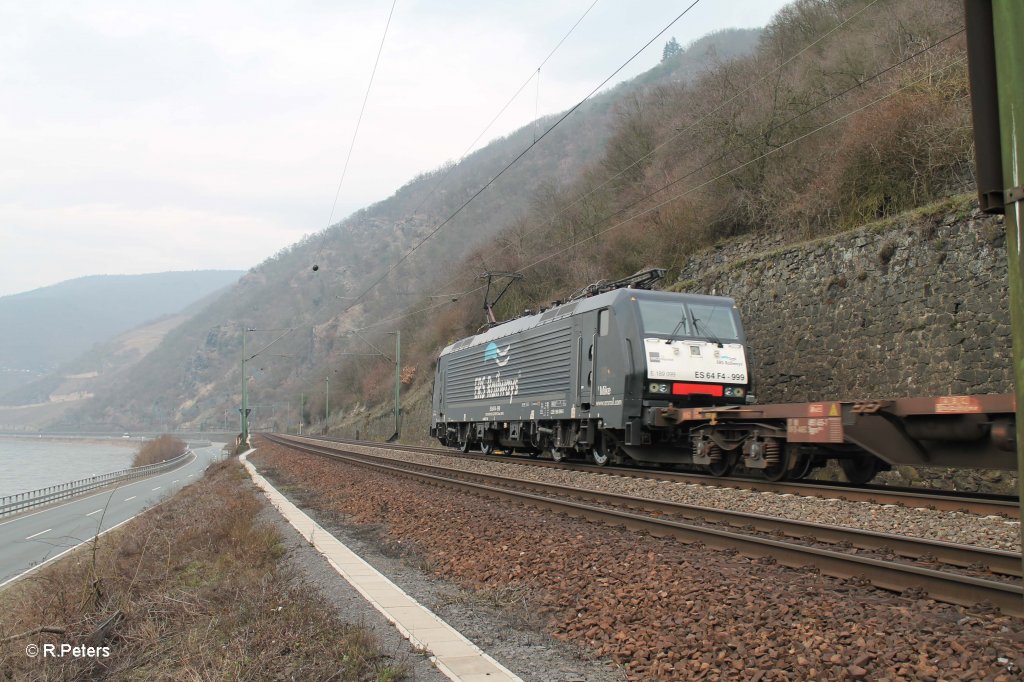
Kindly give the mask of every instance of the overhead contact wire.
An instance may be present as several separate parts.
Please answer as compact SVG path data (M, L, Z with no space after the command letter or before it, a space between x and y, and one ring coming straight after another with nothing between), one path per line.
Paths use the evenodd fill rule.
M597 86L585 97L570 109L532 143L506 165L457 209L440 223L376 279L346 308L342 312L342 314L353 307L434 235L457 216L471 203L512 167L556 128L654 42L702 0L694 0L689 6L653 37L642 47Z
M965 29L961 28L953 33L892 64L863 80L796 114L788 119L769 128L765 133L771 133L841 98L847 94L876 80L891 71L902 66L938 46L964 33ZM667 189L699 173L725 158L729 150L727 150L681 176L642 196L625 206L602 218L601 222L613 219L641 204ZM541 226L525 231L524 235L538 231ZM454 279L443 283L442 288L450 286ZM570 207L566 207L550 219L553 219ZM627 221L644 214L640 213L630 217ZM810 44L805 50L814 45Z
M338 185L325 231L316 255L314 261L318 261L327 238L327 231L331 226L343 183L345 179L358 134L368 101L392 18L398 0L393 0L376 56L362 104L343 167L342 173Z
M639 212L599 232L570 244L564 248L539 259L520 269L520 271L528 270L542 263L567 252L581 244L595 239L667 204L728 176L754 163L770 156L881 102L934 76L955 66L966 63L966 58L961 58L953 62L868 103L810 131L701 183L685 190ZM654 193L665 189L666 185Z
M810 49L814 47L879 2L879 0L872 1L808 44L744 89L702 116L696 121L665 140L602 183L574 200L545 221L548 224L555 219L597 192L606 187L644 160L650 157L665 146L690 131L773 75L780 71ZM538 231L542 228L543 224L522 232L523 237ZM449 287L456 277L447 281L442 288ZM605 218L612 218L623 210L628 210L632 205ZM499 253L510 248L506 246L498 250ZM811 111L809 110L800 114L801 116Z
M456 168L458 164L467 157L477 144L526 88L535 77L539 80L540 69L544 66L565 42L596 5L599 0L594 0L555 46L542 61L535 71L528 77L484 128L462 153L457 161L438 179L425 196L409 213L414 216L436 193ZM361 297L345 297L354 299L357 303L361 298Z

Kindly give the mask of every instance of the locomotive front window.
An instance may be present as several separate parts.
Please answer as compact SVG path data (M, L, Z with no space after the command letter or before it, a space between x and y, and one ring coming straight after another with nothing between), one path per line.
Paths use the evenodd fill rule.
M650 334L677 337L694 337L733 342L737 340L739 335L734 314L730 306L710 303L691 303L683 304L677 301L649 300L638 299L644 332Z
M686 306L689 310L689 314L698 335L708 337L734 341L738 339L738 333L732 309L728 306L697 303L691 303Z
M651 334L666 335L690 335L690 323L684 307L679 302L638 299L644 331Z

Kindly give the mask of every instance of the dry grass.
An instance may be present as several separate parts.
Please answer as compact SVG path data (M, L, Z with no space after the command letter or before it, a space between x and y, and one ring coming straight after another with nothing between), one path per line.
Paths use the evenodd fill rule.
M176 457L184 452L186 448L186 443L170 435L162 435L155 439L149 440L143 443L133 459L131 466L135 467L158 463Z
M387 659L366 629L340 622L328 606L304 589L281 560L286 550L275 527L257 520L264 503L247 487L247 479L238 463L228 462L213 466L203 480L119 530L0 593L0 680L16 679L219 680L398 680L404 670ZM109 658L30 658L25 652L26 645L47 643L111 647ZM38 632L38 628L54 628L58 634Z

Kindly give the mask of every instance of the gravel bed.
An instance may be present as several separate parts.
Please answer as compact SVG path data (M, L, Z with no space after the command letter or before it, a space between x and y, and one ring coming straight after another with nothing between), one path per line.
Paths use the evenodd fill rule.
M674 502L832 525L989 548L1017 551L1021 549L1020 522L1001 517L889 505L719 487L711 485L663 481L581 471L562 470L509 462L459 459L459 468L468 472L515 477L521 479ZM448 467L452 467L452 458L447 456L397 451L379 447L344 445L345 449L392 459Z
M827 578L810 569L790 570L767 559L749 559L736 553L675 542L517 504L486 499L305 455L274 445L264 445L256 458L261 467L273 466L280 477L307 493L307 501L317 509L344 514L352 522L372 525L389 544L409 547L425 567L487 600L514 594L543 623L551 637L576 643L620 666L630 680L738 679L747 680L864 679L881 680L1018 680L1024 667L1024 622L983 607L967 609L923 599L912 591L899 595L872 588L858 581Z
M286 484L273 468L267 470L258 454L250 458L264 476L323 527L374 567L504 665L528 682L623 682L627 678L621 670L593 659L593 655L572 644L551 639L543 631L543 623L530 608L527 591L522 588L492 590L483 596L428 574L429 564L411 545L383 537L382 528L376 524L353 524L337 513L326 509L308 507L316 501L306 490ZM383 648L396 662L404 665L411 673L404 679L419 682L447 682L448 678L435 668L426 656L415 652L407 640L342 577L277 513L273 512L279 528L287 540L288 558L310 585L326 597L345 621L369 627L383 641Z

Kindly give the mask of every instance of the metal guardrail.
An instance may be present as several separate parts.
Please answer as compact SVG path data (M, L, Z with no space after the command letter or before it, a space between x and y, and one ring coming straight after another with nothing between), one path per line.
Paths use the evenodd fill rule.
M43 505L66 498L73 497L92 490L113 484L144 477L175 467L191 454L191 450L186 449L184 453L174 458L159 463L130 468L93 476L40 489L7 496L0 497L0 517L16 513L34 507Z

